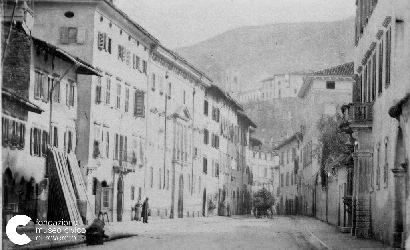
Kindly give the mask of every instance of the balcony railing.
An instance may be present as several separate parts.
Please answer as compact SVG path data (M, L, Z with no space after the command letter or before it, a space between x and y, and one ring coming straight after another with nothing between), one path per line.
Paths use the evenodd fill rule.
M131 151L115 150L113 152L113 166L115 170L123 172L135 172L136 167L137 163L137 159L136 152Z
M349 119L351 123L371 123L373 119L373 103L351 103L349 109Z

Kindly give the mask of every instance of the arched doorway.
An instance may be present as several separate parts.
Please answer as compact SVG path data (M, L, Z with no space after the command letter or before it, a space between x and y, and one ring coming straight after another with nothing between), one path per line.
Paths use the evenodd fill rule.
M121 174L118 180L117 189L117 221L120 222L122 221L123 209L123 177Z
M183 201L184 187L184 183L183 176L181 173L179 180L179 186L178 203L178 218L183 218Z
M203 199L202 210L202 214L205 218L206 214L206 188L204 188L203 195Z

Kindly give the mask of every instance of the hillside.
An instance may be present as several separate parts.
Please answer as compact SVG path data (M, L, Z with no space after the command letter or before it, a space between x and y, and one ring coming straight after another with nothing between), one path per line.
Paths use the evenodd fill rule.
M261 26L245 27L234 29L189 47L176 49L176 52L210 76L216 83L220 84L225 71L228 67L238 68L242 74L242 87L257 83L263 76L286 72L310 69L314 70L321 69L351 61L353 57L353 46L354 18L334 22L302 23L286 23Z

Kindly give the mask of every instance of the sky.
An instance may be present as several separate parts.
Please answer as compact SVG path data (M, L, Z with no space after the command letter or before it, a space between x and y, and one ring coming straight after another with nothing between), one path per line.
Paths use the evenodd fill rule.
M254 26L278 23L305 22L320 22L341 20L355 15L355 0L114 0L115 4L145 29L155 37L166 47L173 49L192 45L232 29L244 26Z

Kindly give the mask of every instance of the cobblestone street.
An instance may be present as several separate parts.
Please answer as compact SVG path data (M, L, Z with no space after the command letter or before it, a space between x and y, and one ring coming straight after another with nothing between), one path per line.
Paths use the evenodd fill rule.
M88 246L84 244L71 248L88 249L361 249L365 248L375 249L379 248L388 249L388 247L374 241L357 239L347 234L340 233L336 228L325 223L308 217L298 217L278 216L273 219L256 219L252 217L223 217L193 218L169 220L151 220L149 224L135 223L119 224L113 223L106 225L107 234L131 232L138 233L138 236L105 242L103 246Z

